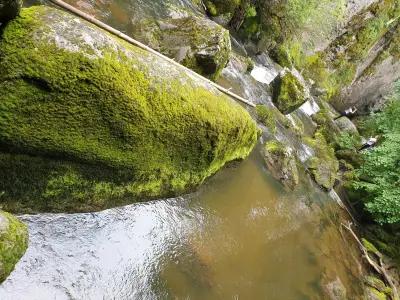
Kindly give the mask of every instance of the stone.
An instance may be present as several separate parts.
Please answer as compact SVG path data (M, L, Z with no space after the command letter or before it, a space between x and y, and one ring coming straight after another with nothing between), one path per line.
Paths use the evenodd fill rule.
M4 281L13 270L16 264L21 258L24 254L27 248L28 244L28 231L26 225L24 224L15 217L8 213L0 211L0 283Z
M271 83L273 94L272 100L276 107L284 114L289 114L298 108L303 104L310 98L310 94L308 88L307 88L303 78L301 76L296 70L290 70L285 67L279 74Z
M6 26L0 45L0 56L8 58L0 60L0 143L6 151L0 151L0 191L4 191L0 203L7 211L29 212L52 211L92 211L150 199L176 195L190 191L229 162L247 157L258 140L258 129L248 112L237 103L217 90L206 81L159 57L132 45L71 14L50 7L36 6L21 11L21 15Z
M334 149L328 144L325 138L322 133L317 131L313 139L306 138L305 141L314 151L314 156L310 158L307 162L307 167L315 181L319 185L326 190L330 190L333 188L336 181L338 177L339 166L339 162L336 157Z
M341 131L346 132L353 134L359 134L357 128L353 122L347 117L343 116L335 120L335 124L338 126Z
M133 25L133 34L135 38L156 50L199 73L209 78L216 79L229 60L231 49L231 44L229 32L221 26L207 19L193 15L189 15L178 18L168 18L159 20L145 19Z
M22 5L22 0L0 0L0 23L4 23L13 19L18 15L21 9Z
M293 190L299 183L299 175L298 171L295 157L292 153L290 148L285 146L279 141L274 140L266 143L264 149L264 159L266 164L268 168L276 179L281 181L285 186Z
M347 293L346 289L341 281L339 277L338 276L335 280L328 283L324 286L324 290L326 294L330 300L344 300L348 299L347 297Z

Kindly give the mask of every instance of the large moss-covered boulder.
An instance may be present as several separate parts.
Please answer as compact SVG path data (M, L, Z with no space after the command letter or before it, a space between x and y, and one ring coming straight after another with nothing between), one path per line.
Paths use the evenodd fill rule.
M4 281L9 274L13 271L15 265L20 259L26 251L28 244L28 231L26 226L12 215L6 212L0 211L0 283Z
M294 189L298 185L299 181L299 176L295 157L291 151L289 147L287 147L280 142L275 140L266 143L264 149L264 159L266 164L268 168L276 179L281 181L287 188Z
M133 34L137 39L182 64L201 74L211 78L216 79L229 60L231 49L231 45L229 32L219 25L203 17L199 17L194 15L190 15L179 18L168 18L155 20L151 19L145 19L133 25Z
M19 13L22 6L22 0L0 0L0 24L6 22L15 18Z
M310 96L309 92L305 84L300 75L295 70L291 71L284 69L274 80L271 84L273 89L273 97L272 99L276 107L284 114L288 114L292 112L298 108L308 100Z
M255 123L243 108L205 82L162 59L127 43L74 16L53 8L39 6L22 10L20 17L10 22L4 32L0 47L0 191L5 191L0 201L3 207L13 211L90 211L156 197L176 195L190 190L230 161L246 157L256 143L258 130Z

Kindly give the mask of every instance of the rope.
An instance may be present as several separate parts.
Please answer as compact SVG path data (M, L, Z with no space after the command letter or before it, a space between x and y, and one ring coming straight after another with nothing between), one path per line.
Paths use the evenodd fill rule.
M197 73L190 69L182 65L142 43L115 29L112 27L98 20L92 16L83 12L76 8L60 0L48 0L56 5L61 7L66 10L76 15L97 26L122 39L134 45L159 57L165 60L189 73L198 78L205 81L223 93L251 107L256 107L253 103L221 86Z

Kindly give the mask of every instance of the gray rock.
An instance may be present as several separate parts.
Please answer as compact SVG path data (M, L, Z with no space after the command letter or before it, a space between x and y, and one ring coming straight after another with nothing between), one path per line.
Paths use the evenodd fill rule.
M347 292L344 286L339 277L338 276L335 280L330 282L324 286L324 290L329 300L344 300L348 299L347 296Z
M168 18L156 21L152 19L143 20L133 24L133 36L140 41L168 56L177 59L177 61L199 73L208 77L215 79L228 62L230 57L231 47L229 32L219 25L207 19L192 15L176 18Z
M266 164L268 168L276 179L281 181L285 186L293 190L297 186L299 182L299 176L295 156L291 153L291 149L285 146L281 143L275 140L267 142L264 148L264 159Z
M355 134L358 134L358 132L357 128L353 122L347 117L343 116L344 117L341 117L336 120L335 119L335 124L338 126L341 131L347 132Z

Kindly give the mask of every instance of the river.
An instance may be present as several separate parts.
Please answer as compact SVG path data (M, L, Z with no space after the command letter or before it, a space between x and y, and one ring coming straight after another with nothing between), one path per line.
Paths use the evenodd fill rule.
M210 179L193 194L171 199L164 199L86 214L44 214L18 216L29 226L30 242L28 250L11 275L0 287L0 300L95 299L277 299L329 299L328 295L340 294L340 290L347 289L347 299L360 299L362 266L357 248L341 229L340 223L348 221L348 215L329 195L318 188L304 172L300 186L294 191L285 190L271 175L264 165L260 143L247 160L232 163ZM228 87L233 86L236 92L256 103L271 104L269 95L264 86L277 71L260 56L252 76L238 73L233 59L223 72L221 83ZM154 7L143 1L68 1L112 24L128 31L121 23L128 22L128 14L140 7L145 11L164 12L166 6L157 1ZM284 140L297 150L300 160L305 161L310 154L306 146L297 142L281 127L274 138ZM305 123L309 122L308 114L313 112L315 105L311 101L295 113ZM174 8L189 5L187 1L171 0L176 2ZM272 136L265 128L262 140Z

